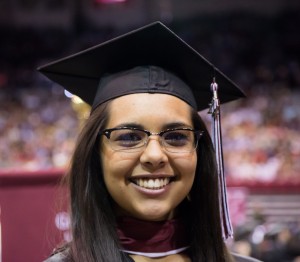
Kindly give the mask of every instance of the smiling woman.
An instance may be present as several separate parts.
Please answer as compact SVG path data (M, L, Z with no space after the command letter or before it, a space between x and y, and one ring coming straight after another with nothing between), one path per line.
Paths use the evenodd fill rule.
M218 168L213 145L208 132L197 111L206 107L211 99L210 83L216 79L223 85L219 96L223 102L230 101L243 96L242 92L224 75L161 23L154 23L95 47L39 68L44 74L84 100L92 106L91 114L80 135L73 156L69 176L69 184L71 200L72 241L67 243L46 261L109 261L113 262L124 261L217 261L252 261L229 253L223 240L231 235L224 218L227 214L219 200L227 196L219 191ZM160 38L159 43L152 41Z

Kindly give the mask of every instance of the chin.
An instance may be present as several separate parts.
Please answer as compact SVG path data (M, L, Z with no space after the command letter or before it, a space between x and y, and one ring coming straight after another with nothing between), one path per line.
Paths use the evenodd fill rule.
M154 211L150 212L142 212L144 213L137 215L139 216L135 216L136 218L147 221L162 221L166 220L171 219L174 217L174 213L173 211L169 212L161 212L157 211L153 212Z

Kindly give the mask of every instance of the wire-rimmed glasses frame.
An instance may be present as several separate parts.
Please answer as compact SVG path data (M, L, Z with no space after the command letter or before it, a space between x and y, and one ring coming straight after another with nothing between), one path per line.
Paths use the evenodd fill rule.
M203 134L204 132L200 130L195 130L191 128L177 128L167 129L157 133L150 132L150 131L138 128L132 127L119 127L115 128L107 129L99 132L99 135L104 135L108 140L111 147L114 151L133 152L142 152L144 148L148 143L150 136L159 136L159 141L161 146L167 151L171 153L189 153L193 151L197 148L199 139Z

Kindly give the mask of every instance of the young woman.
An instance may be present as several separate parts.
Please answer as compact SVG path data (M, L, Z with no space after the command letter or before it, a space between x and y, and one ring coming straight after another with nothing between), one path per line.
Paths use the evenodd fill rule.
M189 47L160 23L157 23L86 51L43 67L41 71L53 80L63 85L92 105L91 113L78 139L69 173L69 184L71 201L72 240L46 261L115 261L154 261L158 262L179 261L253 261L237 255L231 255L223 241L219 202L219 185L215 151L208 132L197 111L207 105L206 92L195 79L206 79L202 73L213 67L195 52L191 56ZM226 84L228 93L224 95L224 100L231 100L243 95L227 78L217 71L216 75ZM149 42L154 36L162 43L156 45ZM169 53L170 41L174 44L175 52ZM192 69L190 63L200 70ZM164 53L159 52L164 44ZM94 78L93 72L99 76ZM195 96L199 91L201 96Z

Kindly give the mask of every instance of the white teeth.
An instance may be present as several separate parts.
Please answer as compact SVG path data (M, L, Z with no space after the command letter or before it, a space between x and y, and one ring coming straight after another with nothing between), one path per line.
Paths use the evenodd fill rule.
M135 181L138 186L151 189L159 189L165 186L170 183L170 178L160 178L154 179L138 178L140 179L136 179Z
M159 179L155 179L154 186L156 188L161 187L161 184Z
M150 179L148 182L148 187L150 188L154 188L155 183L153 179Z

